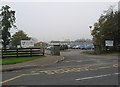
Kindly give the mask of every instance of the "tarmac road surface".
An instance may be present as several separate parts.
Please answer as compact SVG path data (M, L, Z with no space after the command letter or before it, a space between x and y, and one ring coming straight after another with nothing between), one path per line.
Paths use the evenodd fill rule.
M61 62L50 66L38 68L32 69L22 70L10 72L7 72L3 73L3 80L0 84L7 85L118 85L118 77L120 73L118 71L118 66L119 68L118 61L118 56L99 56L85 55L81 54L81 50L78 49L74 50L69 50L63 51L62 50L61 55L65 57L65 60Z

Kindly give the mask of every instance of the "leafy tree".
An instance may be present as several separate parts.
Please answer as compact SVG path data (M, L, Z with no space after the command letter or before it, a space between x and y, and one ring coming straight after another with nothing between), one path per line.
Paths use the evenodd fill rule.
M2 41L3 47L4 48L6 48L6 44L7 46L10 42L11 34L10 35L10 30L13 26L14 28L17 27L13 24L15 24L16 17L15 19L15 11L10 10L10 7L6 5L1 7L3 8L0 10L1 11L0 16L0 21L2 33L2 37L3 43Z
M31 38L26 35L28 34L26 34L21 30L17 32L12 36L11 42L13 46L16 46L21 44L21 40L30 40Z
M94 44L97 45L102 46L100 47L105 48L105 40L113 40L114 42L114 49L117 49L118 44L119 46L120 40L120 27L118 21L119 23L120 16L120 12L116 11L114 13L113 7L110 7L107 11L103 12L105 13L101 15L97 23L94 24L94 28L92 32L92 34L94 38Z

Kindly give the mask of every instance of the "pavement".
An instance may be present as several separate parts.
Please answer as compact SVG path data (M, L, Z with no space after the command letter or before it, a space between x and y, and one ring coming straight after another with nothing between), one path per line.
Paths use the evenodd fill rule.
M11 71L24 69L27 69L39 67L48 66L59 62L64 60L65 58L61 56L57 56L45 55L46 57L45 58L41 58L29 61L21 63L15 64L6 65L2 65L2 72L5 72L8 71L6 72Z

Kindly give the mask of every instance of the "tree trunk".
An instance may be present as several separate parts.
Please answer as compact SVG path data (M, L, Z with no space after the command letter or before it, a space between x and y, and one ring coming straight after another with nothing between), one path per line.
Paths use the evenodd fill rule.
M3 48L6 49L6 43L3 42Z

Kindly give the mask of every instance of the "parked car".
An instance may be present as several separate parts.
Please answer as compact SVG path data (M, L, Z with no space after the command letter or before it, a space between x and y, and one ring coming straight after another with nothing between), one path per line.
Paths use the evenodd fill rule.
M86 46L85 49L88 50L92 49L92 47L90 46Z
M68 49L71 49L73 47L69 45L68 44Z
M50 50L52 46L48 46L47 49Z
M75 49L80 49L80 47L81 46L77 45L76 44Z
M60 50L64 50L69 48L68 47L67 45L60 45Z
M85 46L83 44L80 48L81 50L85 49Z
M94 49L94 46L92 46L92 49Z
M72 49L75 49L76 46L72 46Z

